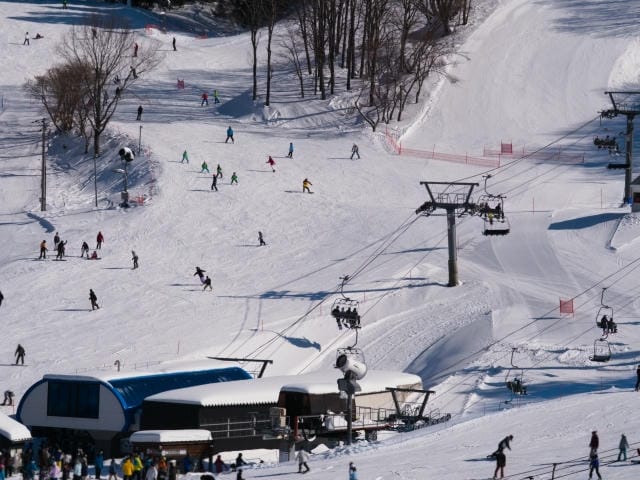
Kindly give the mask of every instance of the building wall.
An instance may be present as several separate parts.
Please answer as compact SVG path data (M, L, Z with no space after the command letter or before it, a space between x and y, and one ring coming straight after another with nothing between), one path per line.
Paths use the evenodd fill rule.
M44 381L30 389L20 404L19 416L22 423L30 427L35 426L85 430L96 430L119 431L125 428L126 424L125 416L121 404L112 391L101 384L99 391L99 415L98 419L85 418L47 416L48 381Z

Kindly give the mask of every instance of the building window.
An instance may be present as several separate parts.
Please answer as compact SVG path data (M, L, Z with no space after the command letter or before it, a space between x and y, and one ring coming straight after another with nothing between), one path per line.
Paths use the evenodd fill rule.
M49 381L48 382L47 416L71 417L88 418L99 418L99 393L100 385L96 383L57 381Z

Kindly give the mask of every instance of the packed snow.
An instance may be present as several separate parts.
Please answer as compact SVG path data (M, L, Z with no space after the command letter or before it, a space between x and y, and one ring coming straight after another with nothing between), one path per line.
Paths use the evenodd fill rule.
M593 136L612 135L624 144L625 118L599 120L599 111L612 107L605 90L638 90L640 5L637 1L478 0L471 26L455 28L456 53L450 56L446 76L431 79L428 95L389 130L405 148L477 157L507 141L519 155L501 156L499 169L394 154L384 137L385 125L374 135L357 117L341 84L332 99L298 98L295 76L284 62L276 65L272 106L251 100L250 36L226 26L207 25L207 38L179 12L167 15L168 33L144 27L160 21L157 13L96 1L73 1L63 13L59 2L0 1L1 38L0 193L0 280L2 325L0 387L16 392L16 401L45 374L96 375L131 372L176 361L197 361L216 356L273 359L266 376L291 375L331 369L337 348L354 344L354 332L338 329L329 312L339 294L340 276L352 275L343 292L360 303L363 327L357 339L370 369L397 370L421 376L424 387L436 391L426 409L453 414L450 422L336 449L315 451L308 478L347 478L349 461L356 463L361 480L491 478L495 464L485 458L505 435L514 435L505 470L510 478L548 479L556 462L556 478L587 476L590 431L599 432L603 478L636 479L640 424L636 414L635 369L640 361L637 301L640 259L635 252L640 231L639 217L622 204L624 173L605 166L623 160L593 146ZM94 207L94 163L77 138L51 136L48 141L47 211L40 212L40 106L23 91L24 81L43 73L57 61L56 45L71 28L95 11L129 18L141 48L160 41L165 56L158 70L142 78L122 100L96 163L98 207ZM446 220L441 214L420 218L414 212L428 197L420 181L477 181L476 199L489 172L488 192L504 194L510 233L504 237L484 237L479 217L458 217L457 239L460 286L448 288ZM589 361L602 331L594 325L605 286L604 302L613 308L619 332L608 337L612 360L603 364ZM129 190L137 206L118 208L122 179L117 150L126 145L137 151L139 141L142 148L129 173ZM245 478L297 476L295 465L267 462L245 470ZM52 249L55 232L68 241L66 261L37 260L39 243L45 238ZM106 237L97 262L78 258L83 240L93 249L98 231ZM522 374L529 395L512 397L504 383ZM621 433L630 439L630 462L615 462ZM212 173L219 163L224 173L216 192L210 190L211 175L200 171L204 160ZM213 292L204 291L194 271L198 265L213 279ZM25 367L12 367L17 344L26 347ZM559 314L559 299L573 300L574 314ZM264 46L261 42L260 93L265 91ZM100 310L91 311L88 289L96 291ZM359 144L361 159L349 159L353 142ZM311 180L313 195L301 193L304 178ZM227 126L234 128L235 143L225 143ZM287 35L286 20L275 30L278 38ZM199 106L203 91L209 91L210 106ZM131 250L139 255L140 268L132 269ZM295 145L293 158L286 158L290 141ZM31 32L30 46L22 45L26 31ZM135 120L139 105L145 109L140 122ZM267 163L269 154L275 159L275 173ZM3 414L14 414L14 407L2 406ZM222 103L211 101L216 88ZM258 247L258 230L267 245ZM180 163L186 149L190 163ZM239 184L229 185L234 171Z

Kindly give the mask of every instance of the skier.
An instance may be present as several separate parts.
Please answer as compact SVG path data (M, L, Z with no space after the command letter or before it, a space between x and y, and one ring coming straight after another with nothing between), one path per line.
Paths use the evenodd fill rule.
M625 434L623 433L619 442L619 453L616 461L620 461L622 456L623 457L625 462L627 459L627 454L626 452L629 447L629 443L628 442Z
M204 283L203 291L204 291L208 288L207 287L212 291L212 287L211 280L209 276L206 276L203 283Z
M201 96L202 100L201 102L201 106L205 105L206 103L207 107L209 105L208 100L208 94L207 92L203 92Z
M236 172L232 172L230 184L233 185L235 183L237 186L238 182L238 178Z
M65 252L65 246L67 242L68 241L60 241L58 244L56 259L58 260L62 260L64 256Z
M96 238L97 243L96 250L99 249L101 249L101 246L104 241L104 237L101 231L99 231Z
M139 257L138 256L134 250L132 250L131 253L132 253L133 269L137 269L139 265L138 266L138 261Z
M182 155L182 158L180 163L184 163L186 160L186 163L189 163L189 159L188 155L187 150L185 150Z
M94 250L94 251L89 258L88 256L87 259L94 260L98 260L99 258L96 250Z
M217 174L213 174L212 179L211 190L214 191L212 190L218 191L217 186Z
M358 480L357 471L357 470L353 462L350 462L349 465L349 480Z
M497 450L491 456L495 456L499 453L503 452L505 448L511 450L510 446L510 442L514 439L513 435L509 435L500 441Z
M216 172L216 176L220 178L221 179L223 178L223 174L222 169L220 165L221 164L217 164Z
M81 258L83 258L86 252L86 254L88 259L89 255L89 247L86 241L83 241L81 248Z
M300 449L296 457L298 461L298 464L299 468L298 473L306 473L310 471L310 469L307 463L309 459L309 455L304 449ZM302 468L304 465L305 469L305 472L302 472Z
M24 348L21 344L18 344L18 345L14 354L16 358L15 366L16 365L18 365L19 361L23 366L24 364L24 360L26 352Z
M506 456L503 451L498 451L495 456L496 460L496 467L494 472L493 479L498 479L497 475L500 470L500 478L504 478L504 468L506 465Z
M207 165L206 161L203 161L201 165L201 172L199 173L204 173L206 171L208 173L210 173L208 167L208 163Z
M137 110L137 116L136 120L139 121L141 121L141 117L143 112L143 108L140 104Z
M177 51L176 44L176 39L174 36L172 42L173 51Z
M265 246L266 244L263 238L263 235L261 231L259 231L258 234L259 246Z
M46 246L46 242L44 239L40 244L40 254L39 259L46 259L46 251L48 251L47 247Z
M219 97L218 96L218 92L216 88L214 91L214 104L216 104L220 103Z
M24 45L30 45L29 38L29 32L26 32L25 37L23 44Z
M309 188L312 184L306 177L303 181L303 188L302 190L303 194L306 190L308 193L312 193Z
M592 434L589 445L590 448L592 453L597 453L597 451L599 447L599 438L597 434L597 431L592 431Z
M248 465L248 463L244 460L242 452L239 452L236 458L235 463L236 468L246 465Z
M3 406L7 405L8 406L13 406L13 400L14 394L15 393L10 390L6 390L4 393L4 397L3 401L1 405Z
M591 479L594 471L596 472L598 479L602 479L601 475L599 472L599 461L598 456L596 451L592 451L590 455L589 472L589 479Z
M287 158L292 158L294 150L294 147L292 142L290 142L288 150Z
M199 279L200 279L201 283L204 283L204 274L206 271L197 266L196 267L196 271L193 275L193 276L198 275Z
M276 173L275 172L275 167L274 169L275 163L275 162L271 156L270 157L269 155L268 160L266 163L272 168L272 172Z
M138 45L137 43L134 43L134 50L133 57L137 57L138 51L139 46Z
M97 302L97 297L93 290L91 289L90 288L89 298L91 302L91 304L92 310L100 308Z
M351 155L350 159L353 159L354 155L357 155L358 159L360 159L359 150L358 146L354 143L351 150Z
M225 141L226 144L230 138L231 139L233 144L234 142L234 136L233 138L234 133L233 130L230 125L227 130L227 137Z
M636 370L637 378L636 384L635 387L635 391L639 391L640 389L640 365L638 365Z
M59 241L60 243L60 238L58 233L57 231L54 237L54 249L57 249L58 245Z

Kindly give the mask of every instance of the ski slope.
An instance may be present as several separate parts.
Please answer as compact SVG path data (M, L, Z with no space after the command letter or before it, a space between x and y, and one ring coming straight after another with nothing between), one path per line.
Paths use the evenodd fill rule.
M637 89L640 54L637 2L617 0L614 6L593 0L583 2L505 0L478 3L478 23L459 34L447 75L401 125L404 147L474 155L508 140L517 148L539 149L549 144L585 158L585 163L503 159L503 167L490 172L489 191L503 194L512 232L504 238L483 237L479 218L458 219L458 255L461 286L448 289L446 223L442 216L416 217L415 210L428 196L419 180L482 182L483 168L389 154L382 141L345 110L350 96L339 93L328 102L296 97L296 80L285 64L276 66L274 102L268 109L252 101L249 35L220 31L204 39L187 30L145 33L144 25L159 22L155 14L108 3L74 1L63 14L57 2L0 1L1 77L0 146L0 288L3 292L0 385L20 395L45 373L69 373L111 368L118 359L127 370L164 362L218 356L273 358L268 375L293 374L331 368L336 348L353 344L354 333L337 330L329 312L343 275L352 275L344 294L360 301L363 324L358 340L371 368L397 369L419 374L425 386L437 392L428 407L454 414L450 423L313 456L310 478L346 477L348 461L358 464L361 479L489 478L494 464L483 459L505 434L516 436L505 470L515 478L549 478L550 463L562 462L584 475L590 430L599 430L603 464L611 460L621 432L637 447L640 423L633 416L635 368L639 361L637 239L640 229L627 207L620 208L623 174L605 169L610 157L592 146L593 135L616 135L625 128L623 119L597 121L597 111L608 107L605 89ZM58 137L50 141L47 212L39 212L40 109L22 90L23 82L54 64L57 41L87 14L95 11L127 16L136 30L140 48L159 41L165 57L158 70L145 77L122 99L98 163L98 208L93 207L93 158L83 154L78 139ZM595 365L588 358L600 333L594 324L602 287L607 287L606 302L614 307L619 333L611 339L612 362ZM121 181L117 151L124 144L136 149L140 137L143 153L132 165L129 190L134 196L153 193L146 205L125 210L117 207ZM68 241L66 262L36 260L41 239L52 245L55 232ZM512 399L505 387L514 347L514 365L523 370L530 396ZM93 246L99 230L106 238L97 263L78 258L82 240ZM616 463L600 468L605 478L634 479L635 465ZM288 475L292 465L268 466L245 472L247 478ZM203 160L212 172L219 163L225 172L216 192L210 191L211 175L200 173ZM214 292L204 292L193 273L198 265L212 277ZM18 342L27 348L27 368L10 367ZM200 93L217 89L223 103L200 108ZM558 299L574 297L575 315L559 316ZM90 312L88 288L95 290L102 309ZM303 178L311 180L314 195L301 194ZM349 160L352 143L360 145L361 160ZM131 249L140 256L140 269L131 270ZM224 143L228 125L234 127L235 143ZM170 28L184 26L177 13L168 19ZM134 121L138 105L145 107L141 123ZM285 158L289 141L295 144L293 159ZM257 231L263 232L267 246L258 248ZM32 33L31 46L22 46L25 31ZM238 173L239 185L228 184L232 171ZM266 163L270 154L276 161L274 174ZM185 90L176 89L176 79L185 79ZM179 163L186 148L191 163ZM288 35L283 21L276 35ZM175 35L178 52L170 50Z

